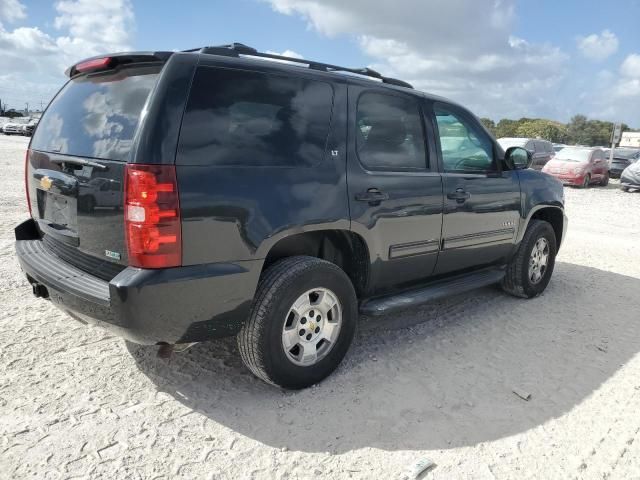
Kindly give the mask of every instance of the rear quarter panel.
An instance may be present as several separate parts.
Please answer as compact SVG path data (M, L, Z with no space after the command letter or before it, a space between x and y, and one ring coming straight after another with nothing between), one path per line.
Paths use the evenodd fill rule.
M176 164L182 215L183 265L260 259L265 258L272 246L284 237L308 231L332 229L348 230L350 226L345 168L346 162L346 85L334 84L334 103L329 136L323 160L316 165L307 167L238 167Z

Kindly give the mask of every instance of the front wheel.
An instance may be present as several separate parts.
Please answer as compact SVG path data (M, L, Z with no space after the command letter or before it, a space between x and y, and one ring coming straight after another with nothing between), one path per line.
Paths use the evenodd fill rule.
M541 294L546 288L550 280L555 264L557 249L555 233L552 227L548 222L540 220L531 220L516 254L507 267L506 273L501 285L507 293L524 298L532 298Z
M609 178L610 178L608 173L606 173L602 179L600 183L600 185L605 187L607 186L609 182Z
M257 377L269 383L286 388L295 389L306 388L323 380L337 368L348 350L354 335L358 316L356 296L352 283L343 270L331 263L314 257L298 256L280 260L268 268L261 276L249 318L238 335L239 350L244 363Z
M590 174L586 174L588 175L585 175L581 188L588 188L591 182L591 178Z

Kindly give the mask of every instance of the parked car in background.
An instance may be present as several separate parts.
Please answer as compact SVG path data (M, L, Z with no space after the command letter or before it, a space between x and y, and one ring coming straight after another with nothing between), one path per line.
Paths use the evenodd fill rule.
M636 161L627 167L622 173L620 179L620 186L623 191L636 190L640 190L640 161Z
M38 122L37 120L33 120L28 123L22 126L22 135L27 136L32 136L33 133Z
M616 148L614 150L613 159L609 168L609 173L611 178L619 178L622 172L630 165L640 159L640 149L624 148Z
M24 127L28 125L32 120L28 117L17 117L8 122L4 124L3 131L4 135L24 135Z
M556 179L528 168L532 160L530 152L518 146L503 151L477 118L463 106L415 90L408 83L365 70L356 70L259 52L240 43L185 52L121 53L80 62L67 71L70 78L45 112L27 150L25 179L30 218L15 229L17 256L36 296L47 298L77 319L101 325L133 341L171 351L172 346L237 335L240 355L249 369L262 380L288 388L303 388L317 383L336 369L352 341L359 315L382 315L478 287L499 283L507 293L528 299L539 295L547 288L566 227L563 186Z
M15 122L9 122L4 125L3 130L4 135L20 135L22 134L22 130L23 124Z
M585 188L592 184L607 185L609 181L608 164L602 149L586 147L566 147L557 153L554 159L545 165L542 171L551 175L560 180L563 184L568 185L579 186Z
M515 146L524 148L531 152L533 159L531 168L541 170L545 164L553 158L555 154L552 143L548 141L540 139L522 138L507 137L498 139L498 142L505 151L509 148Z

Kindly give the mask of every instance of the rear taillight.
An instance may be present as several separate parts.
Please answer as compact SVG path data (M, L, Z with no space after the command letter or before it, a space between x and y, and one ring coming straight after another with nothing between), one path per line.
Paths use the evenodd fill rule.
M98 70L105 69L109 67L112 60L111 57L102 57L104 58L99 58L85 61L76 65L74 69L78 72L85 72Z
M30 199L29 186L29 163L30 151L31 150L27 149L25 156L24 177L25 185L26 199L28 205L29 215L32 216L32 211Z
M171 165L146 165L128 164L126 168L125 189L125 225L129 264L133 266L145 268L167 268L181 265L181 225L177 181L175 167Z

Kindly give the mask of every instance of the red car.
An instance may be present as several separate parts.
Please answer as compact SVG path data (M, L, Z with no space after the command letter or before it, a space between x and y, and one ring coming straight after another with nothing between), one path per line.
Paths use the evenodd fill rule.
M555 177L560 180L563 184L568 185L578 186L585 188L592 184L596 184L606 186L609 180L609 169L608 162L602 149L598 148L578 147L565 147L557 153L554 159L549 162L543 167L542 171Z

